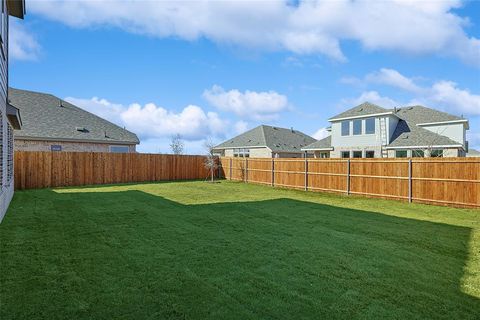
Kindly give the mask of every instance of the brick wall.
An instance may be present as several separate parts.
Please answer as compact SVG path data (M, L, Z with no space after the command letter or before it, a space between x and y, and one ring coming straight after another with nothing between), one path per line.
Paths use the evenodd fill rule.
M51 146L56 145L61 146L61 151L74 152L110 152L109 146L112 146L109 144L95 143L73 142L49 141L23 140L16 139L14 145L15 151L51 151ZM124 145L129 147L129 153L136 152L136 145ZM120 146L119 144L114 146Z

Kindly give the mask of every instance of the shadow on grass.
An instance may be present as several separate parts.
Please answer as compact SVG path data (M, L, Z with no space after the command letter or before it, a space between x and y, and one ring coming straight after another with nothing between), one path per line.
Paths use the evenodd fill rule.
M55 193L49 189L17 193L9 212L0 226L1 300L0 319L68 318L124 319L167 318L211 319L308 318L362 319L381 318L417 318L474 319L480 314L480 300L461 292L460 283L468 256L469 228L389 216L375 213L289 199L278 199L266 201L185 205L138 191L108 192Z

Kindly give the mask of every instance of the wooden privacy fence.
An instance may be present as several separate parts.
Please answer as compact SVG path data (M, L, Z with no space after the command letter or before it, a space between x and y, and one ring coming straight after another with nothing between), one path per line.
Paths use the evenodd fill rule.
M168 180L205 179L210 172L204 165L205 156L183 155L171 155L128 153L59 152L15 152L15 189L27 189L70 186L74 186L136 182L142 182Z
M407 201L465 207L480 207L480 158L424 158L402 159L286 159L236 158L224 157L219 159L222 167L221 174L227 179L285 187L316 191L323 191L386 198L399 199Z

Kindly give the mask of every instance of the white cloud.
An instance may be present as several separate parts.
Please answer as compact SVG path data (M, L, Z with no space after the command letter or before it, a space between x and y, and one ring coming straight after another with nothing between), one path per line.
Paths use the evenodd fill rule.
M40 52L40 46L37 41L24 25L19 23L15 19L10 19L9 34L9 57L14 60L36 60Z
M358 98L350 99L344 99L342 105L348 104L355 105L367 101L386 107L418 104L447 111L458 115L462 114L475 116L480 114L480 95L472 93L467 89L459 88L455 82L442 80L434 82L431 86L422 86L415 83L414 78L410 78L403 75L396 70L383 68L376 72L371 73L365 76L363 80L350 77L346 77L341 80L344 83L355 84L362 83L366 86L373 83L387 85L401 89L413 95L409 102L403 103L394 100L387 97L383 97L376 91L367 91L362 93Z
M366 81L369 82L388 85L400 88L401 89L414 92L418 92L422 90L420 87L415 84L413 80L404 76L397 71L392 69L383 68L378 71L368 74L365 78Z
M328 1L300 1L296 6L284 1L128 1L123 0L101 1L95 0L85 1L61 0L59 1L31 1L29 8L31 12L80 28L95 26L114 26L130 32L158 37L176 37L188 40L206 38L218 43L264 50L286 50L299 54L321 54L339 61L347 60L341 49L341 42L345 40L356 40L367 50L386 50L411 54L437 54L443 56L454 56L470 64L480 65L480 40L467 34L464 29L469 23L468 19L461 17L453 11L462 5L461 0L445 1L352 1L348 0Z
M327 131L327 128L321 128L315 132L315 133L311 136L317 140L321 140L321 139L325 138L330 135L330 132Z
M133 103L128 106L112 103L105 99L100 99L95 97L90 99L81 99L69 97L64 99L90 112L98 115L121 126L125 126L129 130L136 133L143 139L150 139L169 138L173 135L178 133L186 140L199 140L208 137L223 137L228 129L228 122L220 118L218 114L214 112L206 112L200 107L193 105L186 106L183 110L177 113L158 106L152 103L149 103L143 106L137 103Z
M249 91L241 92L236 89L225 91L222 87L215 85L210 89L204 91L203 96L210 104L221 110L232 112L241 117L257 120L269 120L276 119L280 113L288 108L288 101L287 97L274 91L262 92Z

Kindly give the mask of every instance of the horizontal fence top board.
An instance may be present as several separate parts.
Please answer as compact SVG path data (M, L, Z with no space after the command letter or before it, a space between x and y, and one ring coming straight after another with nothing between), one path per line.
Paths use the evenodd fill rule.
M385 198L403 199L415 202L471 207L480 207L480 158L401 158L357 159L279 158L241 158L221 157L220 161L223 169L223 176L228 179L311 190L329 191Z

